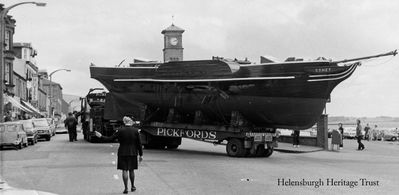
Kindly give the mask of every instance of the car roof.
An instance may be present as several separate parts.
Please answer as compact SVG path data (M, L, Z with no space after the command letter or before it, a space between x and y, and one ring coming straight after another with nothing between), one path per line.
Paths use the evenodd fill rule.
M2 124L7 125L21 124L21 122L19 121L10 121L6 122L0 123L0 125L4 125Z
M46 120L47 122L47 119L45 118L36 118L31 120L33 120L33 121Z
M32 122L34 120L30 119L25 119L27 120L20 120L20 122Z

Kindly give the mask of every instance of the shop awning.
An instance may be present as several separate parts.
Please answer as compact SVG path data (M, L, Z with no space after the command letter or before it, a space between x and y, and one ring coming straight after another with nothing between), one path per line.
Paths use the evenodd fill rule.
M31 105L30 103L23 101L22 100L22 105L23 105L31 110L36 114L41 115L39 110Z
M19 101L12 97L8 96L6 96L8 101L14 106L26 112L30 113L34 113L33 111L22 105Z

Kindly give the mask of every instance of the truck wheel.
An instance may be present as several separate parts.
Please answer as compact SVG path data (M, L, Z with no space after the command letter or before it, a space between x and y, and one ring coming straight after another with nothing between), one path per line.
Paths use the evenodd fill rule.
M22 149L22 141L17 145L17 149Z
M50 134L47 138L46 136L46 141L50 141L51 140L51 136Z
M178 145L167 145L167 148L170 149L176 149L180 146Z
M229 156L236 157L241 157L245 156L246 152L243 141L235 138L229 140L226 147L226 151Z
M259 146L257 147L255 156L258 157L264 157L266 153L265 145L263 144L259 144L261 145L257 145Z
M398 139L396 137L392 137L391 140L392 141L396 141Z
M265 155L263 156L267 157L271 156L274 150L274 148L272 147L267 147L269 148L265 149Z

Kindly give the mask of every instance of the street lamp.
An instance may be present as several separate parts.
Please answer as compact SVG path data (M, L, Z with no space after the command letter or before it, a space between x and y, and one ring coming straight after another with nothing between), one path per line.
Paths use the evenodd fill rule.
M4 116L4 96L3 98L4 92L3 86L4 84L4 66L5 68L4 61L4 56L5 36L5 28L6 30L5 23L5 18L10 10L15 7L24 4L36 4L34 5L43 7L46 6L46 3L34 2L22 2L10 6L0 11L0 122L3 122Z
M51 92L52 94L52 75L57 72L60 71L65 71L69 72L72 70L66 69L58 69L54 71L49 74L50 83L49 88L49 95L50 105L50 109L49 109L51 117L54 117L54 114L52 104L52 100L53 98Z

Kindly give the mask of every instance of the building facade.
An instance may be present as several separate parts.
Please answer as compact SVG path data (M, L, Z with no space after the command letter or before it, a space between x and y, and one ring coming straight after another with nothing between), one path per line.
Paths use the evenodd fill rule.
M5 23L4 52L4 73L3 71L4 77L4 83L5 87L4 89L6 94L11 95L13 95L14 91L13 92L14 87L13 78L14 73L13 72L13 62L14 58L13 47L13 37L15 30L15 25L16 21L12 18L12 16L7 15L4 19ZM0 3L0 10L4 10L4 5Z
M41 88L39 88L38 93L38 108L41 114L41 115L46 116L48 116L49 110L48 111L49 105L49 99L46 92Z
M164 36L164 45L163 54L164 62L173 61L182 61L183 59L183 52L182 35L184 31L184 29L183 29L172 24L172 25L165 29L161 32Z
M14 69L23 69L23 73L20 75L25 78L26 82L26 97L25 99L35 107L38 108L38 95L39 85L38 87L39 81L38 68L36 64L35 56L37 55L37 51L34 49L30 43L14 43L14 53L15 57L14 64Z
M60 84L55 82L51 82L47 79L45 79L45 75L42 81L43 88L49 98L49 116L61 116L62 114L62 103L63 97L62 92L62 88Z

